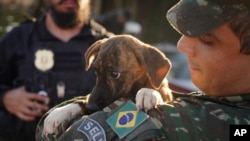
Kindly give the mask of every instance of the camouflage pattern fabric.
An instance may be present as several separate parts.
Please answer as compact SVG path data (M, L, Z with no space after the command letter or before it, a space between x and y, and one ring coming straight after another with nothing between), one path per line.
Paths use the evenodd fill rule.
M207 33L220 25L233 18L237 12L248 11L250 6L250 1L248 0L180 0L178 3L167 12L167 18L170 23L178 32L187 36L193 37L202 35Z
M107 107L102 111L99 111L92 114L88 116L84 116L80 119L71 125L58 139L58 141L80 140L87 141L92 141L96 140L103 141L117 141L121 140L126 141L135 141L156 140L164 140L165 138L164 131L163 133L162 127L163 127L161 123L160 123L158 119L151 117L148 118L138 126L135 127L135 130L123 137L122 138L118 137L115 132L107 122L106 120L125 105L127 104L127 100L121 99L119 99ZM114 119L115 123L119 119Z
M168 104L159 106L158 110L164 118L161 121L167 134L166 138L171 141L196 141L200 140L205 141L228 141L230 132L230 125L246 124L250 124L250 95L235 96L227 97L213 97L205 96L200 93L192 93L191 95L187 95L175 94L178 98L174 101ZM150 111L155 113L155 110ZM161 117L156 117L159 119Z
M126 136L123 140L134 140L142 141L147 139L168 141L196 141L200 140L211 141L229 141L229 129L230 125L246 124L250 124L250 94L240 96L220 97L212 97L206 96L201 93L195 93L185 94L173 93L175 100L169 103L157 106L158 108L150 110L147 114L151 116L150 119L154 122L148 123L147 122L148 126L152 126L151 123L156 123L153 125L157 125L157 129L146 130L142 130L147 126L144 126L135 130L130 134ZM84 118L90 118L95 120L104 128L107 140L113 140L111 141L119 140L112 131L107 125L104 120L117 110L124 102L123 100L117 100L109 106L102 111L92 115L88 116L84 115L80 122L84 121ZM80 125L79 120L76 123L72 124L71 128L62 134L65 138L61 139L61 141L68 140L72 140L77 139L74 137L80 137L84 140L88 140L86 136L80 135L76 129ZM54 141L61 137L57 135L52 135L46 138L42 138L42 140ZM42 123L41 121L38 129L42 130L41 129Z

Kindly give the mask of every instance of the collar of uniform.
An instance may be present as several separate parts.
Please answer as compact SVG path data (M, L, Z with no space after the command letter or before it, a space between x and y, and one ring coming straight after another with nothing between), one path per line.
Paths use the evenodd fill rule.
M250 94L245 94L230 96L226 96L218 97L210 96L205 94L200 91L196 92L193 92L188 94L188 95L197 96L201 96L213 98L220 99L220 100L229 102L234 103L248 102L249 104L250 100Z
M42 16L42 17L38 19L38 24L37 22L38 28L37 26L38 30L38 34L40 39L43 40L58 40L57 38L50 33L45 25L45 16ZM80 33L80 34L72 38L71 40L77 38L85 38L86 36L90 36L92 35L91 30L90 22L86 23L88 24L85 24Z
M215 102L229 105L233 106L237 106L242 108L246 108L249 109L250 107L250 93L248 94L244 94L232 96L226 96L218 97L206 95L203 93L199 91L200 92L196 92L185 94L183 94L175 92L174 91L173 95L175 98L182 97L187 97L191 96L201 99Z
M220 99L225 100L226 100L233 103L246 102L250 102L250 94L241 94L243 95L231 96L223 97Z

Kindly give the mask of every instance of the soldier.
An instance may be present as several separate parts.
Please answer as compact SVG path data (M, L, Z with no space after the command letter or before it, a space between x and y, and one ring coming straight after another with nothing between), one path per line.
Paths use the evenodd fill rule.
M127 118L119 117L116 118L116 126L111 125L109 120L118 111L123 107L116 107L113 105L120 105L121 101L117 101L102 111L83 118L73 124L69 130L60 136L59 140L78 139L91 140L95 139L110 140L148 140L152 139L159 140L182 141L214 140L228 141L230 136L230 126L235 124L238 125L250 125L250 67L249 63L250 57L250 0L181 0L167 12L167 18L170 23L182 36L177 45L178 50L186 54L192 81L202 91L197 93L183 94L173 92L175 99L171 102L161 105L147 113L150 117L139 126L134 129L129 133L121 136L121 132L117 129L119 124L131 123L134 116L132 112L124 114ZM149 94L153 91L143 92Z
M0 131L0 136L9 141L15 141L19 140L30 141L35 141L35 131L37 122L44 113L51 107L61 102L76 96L85 95L89 93L94 85L96 77L93 70L86 72L84 69L85 63L83 55L89 46L97 40L113 35L108 32L101 26L89 18L90 14L90 0L44 0L44 5L46 10L45 14L35 22L25 22L5 35L0 42Z

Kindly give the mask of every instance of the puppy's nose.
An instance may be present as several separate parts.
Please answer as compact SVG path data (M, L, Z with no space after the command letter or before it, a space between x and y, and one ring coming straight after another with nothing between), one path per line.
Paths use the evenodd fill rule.
M89 113L90 114L100 110L100 109L96 104L88 103L87 102L86 108Z

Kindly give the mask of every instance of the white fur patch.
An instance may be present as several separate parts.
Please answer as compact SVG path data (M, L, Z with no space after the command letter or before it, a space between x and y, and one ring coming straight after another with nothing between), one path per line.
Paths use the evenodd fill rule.
M77 115L82 113L82 111L80 105L76 103L72 103L61 107L59 107L55 109L45 118L44 122L44 126L43 133L46 135L50 134L57 133L58 128L64 121L69 120Z
M146 111L151 110L149 109L155 108L157 104L162 104L163 102L163 98L162 98L160 93L157 91L153 89L145 88L143 88L139 90L136 95L136 105L139 110L142 109L144 109Z

